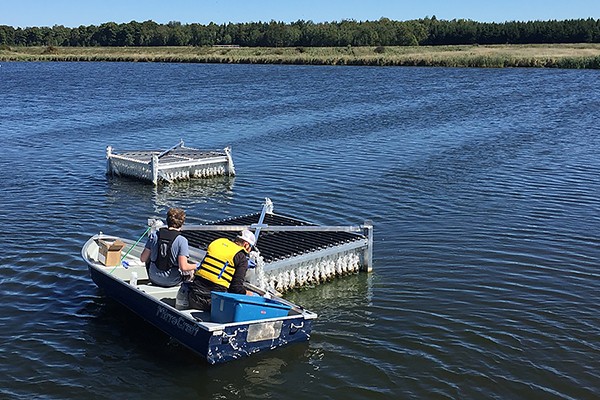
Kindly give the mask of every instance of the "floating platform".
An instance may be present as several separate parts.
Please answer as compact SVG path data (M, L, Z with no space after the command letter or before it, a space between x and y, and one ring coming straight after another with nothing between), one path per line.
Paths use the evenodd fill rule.
M368 220L359 226L321 226L289 216L274 214L271 200L266 199L263 212L224 220L204 225L184 225L182 233L193 247L205 250L210 242L219 237L227 237L232 239L244 228L253 229L258 240L255 248L250 254L250 258L257 264L256 268L249 270L246 278L252 284L264 289L273 289L280 293L297 287L324 282L337 276L363 271L371 272L372 268L373 223Z
M227 175L231 176L236 175L230 147L226 147L222 151L216 150L201 150L185 146L181 140L178 144L166 150L132 150L116 153L110 145L106 148L107 170L108 175L129 177L151 182L156 185L161 181L170 182L181 180L189 180L195 178L206 178Z

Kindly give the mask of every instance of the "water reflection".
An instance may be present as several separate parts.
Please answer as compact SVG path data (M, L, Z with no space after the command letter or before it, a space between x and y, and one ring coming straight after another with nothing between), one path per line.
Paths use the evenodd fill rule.
M316 312L330 312L337 313L355 309L359 304L361 309L371 304L373 297L373 290L374 278L373 274L358 273L336 278L327 283L303 288L286 292L286 298L294 303L303 305L306 308Z
M126 199L131 202L144 202L151 198L154 205L155 211L159 212L168 207L175 201L187 201L192 204L199 203L204 203L213 198L221 198L230 200L233 195L233 190L235 181L235 177L224 176L207 179L196 179L165 184L160 184L156 186L140 181L128 178L118 178L108 177L107 198L116 202Z
M185 181L174 182L169 184L160 185L153 188L153 200L155 207L159 210L165 208L175 200L180 201L186 201L191 204L205 203L211 200L217 199L221 199L225 201L230 201L233 196L233 190L235 181L235 177L223 176L221 177L215 177L208 179L200 179Z

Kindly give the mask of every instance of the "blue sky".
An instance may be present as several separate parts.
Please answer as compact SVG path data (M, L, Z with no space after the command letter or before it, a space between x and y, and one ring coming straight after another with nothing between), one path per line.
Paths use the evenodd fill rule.
M230 22L276 21L291 22L301 19L317 22L327 22L351 19L359 21L374 20L384 17L394 20L405 20L422 18L435 15L439 19L469 19L482 22L493 22L591 18L600 19L600 0L505 0L501 1L471 0L297 0L135 0L24 0L17 1L3 0L0 9L0 25L19 27L63 25L67 27L76 27L82 25L99 25L105 22L127 23L134 20L140 22L151 20L162 24L171 21L206 24L213 22L220 24Z

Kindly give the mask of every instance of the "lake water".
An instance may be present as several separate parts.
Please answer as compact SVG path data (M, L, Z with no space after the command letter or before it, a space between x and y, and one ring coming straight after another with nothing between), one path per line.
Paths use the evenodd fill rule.
M600 123L600 70L476 69L117 63L1 63L0 68L0 212L2 255L0 269L0 398L13 399L145 398L260 399L596 399L600 397ZM137 240L150 217L164 217L168 206L184 207L192 224L259 212L265 197L273 199L276 212L327 225L354 225L372 219L375 227L374 270L290 293L286 297L320 314L310 341L219 366L211 366L106 297L91 281L79 250L88 237L100 231ZM231 145L238 176L160 186L105 177L105 147L111 144L116 150L168 148L183 139L188 146L215 150Z

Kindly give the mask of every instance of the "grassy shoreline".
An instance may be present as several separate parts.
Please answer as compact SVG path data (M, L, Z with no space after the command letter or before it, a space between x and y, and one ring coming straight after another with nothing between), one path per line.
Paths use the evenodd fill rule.
M0 47L0 61L82 61L137 62L214 63L321 65L410 66L478 67L487 68L518 67L600 69L600 44L550 44L546 45L484 45L424 46L348 47L302 47L288 48L240 47L46 47Z

